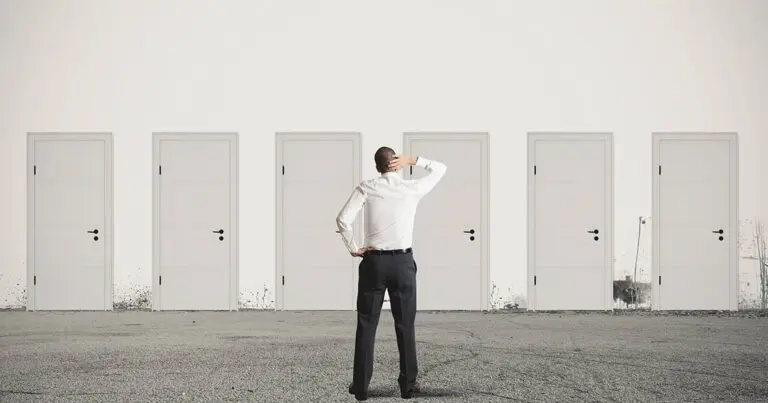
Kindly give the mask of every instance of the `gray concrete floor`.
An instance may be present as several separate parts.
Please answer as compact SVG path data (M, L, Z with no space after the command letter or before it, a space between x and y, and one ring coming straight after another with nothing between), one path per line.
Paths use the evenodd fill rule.
M0 401L228 401L307 402L355 401L346 391L351 375L355 319L354 312L183 312L163 313L141 312L0 312ZM468 402L513 401L639 401L768 401L768 318L749 315L676 316L644 314L515 313L419 313L417 332L421 384L426 396L414 401ZM391 315L385 310L380 323L370 401L401 401L396 385L398 358Z

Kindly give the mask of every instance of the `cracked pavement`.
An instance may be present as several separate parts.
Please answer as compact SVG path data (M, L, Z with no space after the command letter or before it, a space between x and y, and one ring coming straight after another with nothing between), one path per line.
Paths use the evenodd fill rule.
M350 402L355 400L346 390L351 378L355 322L355 312L24 312L0 311L0 401L183 401ZM417 335L420 381L425 396L413 401L466 402L514 401L519 402L617 401L626 402L669 401L768 401L768 318L737 314L679 316L663 314L557 313L417 313ZM397 387L398 356L391 314L383 311L377 334L374 371L368 401L392 402L401 401Z

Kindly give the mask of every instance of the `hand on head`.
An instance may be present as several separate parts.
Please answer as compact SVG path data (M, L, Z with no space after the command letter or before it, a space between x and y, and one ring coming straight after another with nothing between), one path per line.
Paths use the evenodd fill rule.
M396 155L393 149L389 147L383 146L376 151L374 158L377 171L381 173L392 172L396 172L410 165L414 165L416 160L414 157L402 155Z
M389 162L389 167L390 171L398 171L404 168L415 164L415 158L408 156L394 156Z

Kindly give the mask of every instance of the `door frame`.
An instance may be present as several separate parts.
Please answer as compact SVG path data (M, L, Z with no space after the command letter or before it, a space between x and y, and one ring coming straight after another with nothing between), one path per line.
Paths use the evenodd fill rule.
M362 180L362 136L360 132L341 131L337 132L317 131L302 131L298 132L275 132L275 263L275 310L285 310L283 277L285 273L283 265L283 184L282 179L284 162L283 158L284 144L290 141L352 141L355 155L353 157L353 171L354 183L350 187L350 193L355 184L359 184ZM361 240L365 212L361 210L353 230L356 240ZM352 276L349 283L354 287L357 281L357 270L352 270ZM355 311L355 297L350 302L350 309ZM334 223L334 217L329 217L329 223ZM341 203L338 208L341 209Z
M104 162L105 182L104 190L105 198L104 237L102 238L105 242L104 283L104 311L113 310L114 247L114 217L113 202L114 198L113 185L113 159L114 155L113 140L113 133L109 132L27 132L27 139L27 292L27 300L26 307L27 311L36 311L36 297L34 280L35 272L35 184L34 180L35 166L35 142L48 140L67 141L100 140L104 142L105 152Z
M189 140L226 140L230 142L231 157L230 162L230 205L231 243L232 247L230 251L230 288L229 311L237 311L239 299L239 150L239 134L235 132L152 132L153 151L152 160L153 194L152 220L153 224L152 251L153 258L152 275L152 311L162 311L162 289L159 284L160 268L160 199L161 193L159 173L160 157L160 143L164 140L184 141Z
M605 168L605 228L606 253L605 262L605 278L604 289L605 293L603 311L613 311L613 293L612 289L614 272L615 252L614 248L615 238L614 171L614 137L612 132L527 132L527 276L527 310L536 311L536 289L534 282L536 272L535 251L536 245L535 216L536 212L534 167L536 163L535 152L536 141L559 140L593 141L598 140L606 143Z
M663 310L663 305L660 300L660 290L658 282L661 274L659 265L660 241L660 228L656 221L660 211L660 200L658 167L660 163L660 149L661 141L713 140L728 140L730 145L729 161L730 169L729 191L730 195L729 229L728 233L729 241L729 267L729 307L732 312L738 310L738 303L739 281L738 277L739 265L738 247L739 227L738 215L739 211L739 149L738 132L691 132L681 131L679 132L652 132L652 163L651 167L652 185L652 278L652 310Z
M415 140L427 140L431 141L450 140L476 140L481 142L481 221L479 234L483 240L481 251L481 296L482 300L480 306L482 311L490 310L490 293L491 283L489 265L491 239L490 238L490 132L468 132L414 131L403 133L403 155L410 155L412 148L411 143Z

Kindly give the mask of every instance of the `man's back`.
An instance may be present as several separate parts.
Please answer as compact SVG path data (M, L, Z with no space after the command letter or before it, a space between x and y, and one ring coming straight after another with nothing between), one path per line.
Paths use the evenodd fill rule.
M429 193L442 178L447 170L445 164L419 157L414 164L428 170L427 176L416 179L403 179L398 172L386 172L375 178L363 181L354 191L336 219L343 238L351 253L358 249L352 240L352 224L360 208L365 205L365 242L366 247L382 250L406 249L412 246L414 220L418 203L422 197Z
M403 249L412 246L412 233L417 205L424 193L420 192L416 181L403 179L398 173L387 173L379 177L365 181L361 185L364 192L368 194L365 210L365 240L364 245L382 250Z

